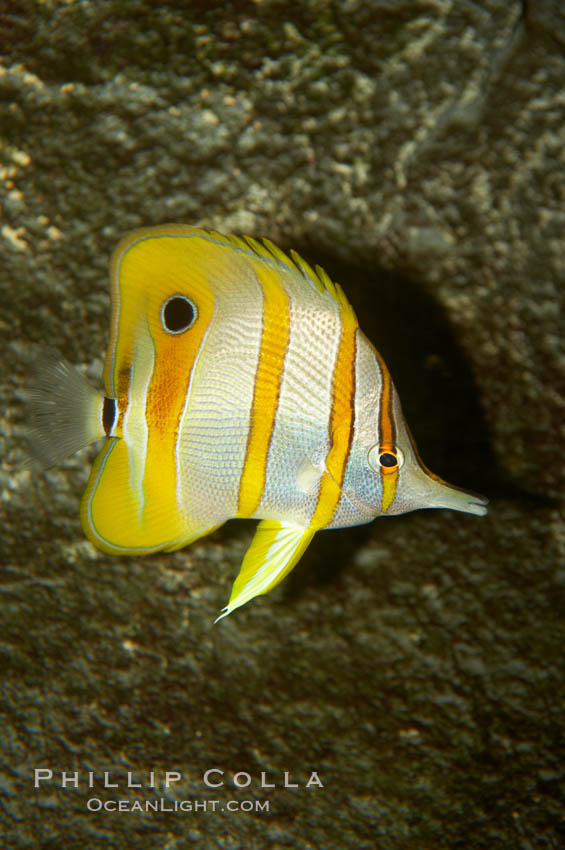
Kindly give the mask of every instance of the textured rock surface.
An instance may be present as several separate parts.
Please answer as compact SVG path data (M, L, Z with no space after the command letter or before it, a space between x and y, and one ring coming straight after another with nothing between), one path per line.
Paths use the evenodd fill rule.
M565 276L565 127L563 14L551 2L304 2L292 16L287 4L265 0L211 11L208 4L93 3L15 1L0 22L1 370L1 733L0 820L5 848L201 847L557 848L563 842L563 623L565 538L558 499L563 490L564 360L559 323ZM439 512L381 521L362 529L323 534L281 590L255 602L213 628L212 619L224 603L252 529L235 523L184 552L138 560L112 559L95 552L81 535L76 506L89 468L85 455L41 477L17 470L21 415L17 398L35 343L49 342L96 375L105 345L108 312L107 261L118 236L132 227L171 219L270 237L324 264L350 294L366 329L389 361L423 455L435 471L494 498L487 520ZM180 770L177 799L270 800L271 811L264 813L108 814L87 811L90 789L32 788L33 767L124 775ZM286 769L302 784L317 769L325 788L261 790L261 770L279 785ZM206 792L201 773L214 766L226 770L226 788ZM122 788L96 795L127 799L152 795ZM233 789L232 772L250 772L250 789Z

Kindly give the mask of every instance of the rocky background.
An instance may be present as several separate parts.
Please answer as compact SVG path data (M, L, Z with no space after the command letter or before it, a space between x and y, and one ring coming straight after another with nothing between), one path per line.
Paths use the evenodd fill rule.
M0 0L0 315L1 353L0 474L0 830L3 848L338 848L440 850L444 848L559 848L565 840L563 637L565 538L562 516L565 358L559 317L565 282L565 12L552 0L336 0L152 3L147 0ZM368 527L321 535L283 586L214 626L252 533L253 523L233 523L182 552L133 560L105 557L83 539L77 510L92 451L42 475L23 468L21 387L41 345L53 345L95 378L100 372L108 325L107 264L118 237L133 227L177 220L271 239L324 265L350 295L366 331L389 362L422 455L434 472L490 496L490 514L484 519L439 511L378 520ZM91 799L220 801L220 810L150 814L88 811ZM229 800L269 802L270 812L227 812ZM206 789L201 774L213 767L224 770L225 787ZM128 770L144 787L155 770L157 789L123 787ZM61 788L62 771L80 771L80 788ZM53 781L33 787L33 768L53 769ZM172 789L161 788L166 769L184 774ZM104 770L121 785L117 790L99 788ZM251 774L249 788L234 787L237 771ZM325 787L304 786L313 770ZM260 788L261 771L276 788ZM283 788L285 770L298 788Z

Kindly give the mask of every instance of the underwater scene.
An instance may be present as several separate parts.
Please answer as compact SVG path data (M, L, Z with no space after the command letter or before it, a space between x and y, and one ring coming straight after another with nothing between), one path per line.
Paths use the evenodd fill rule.
M0 14L0 307L2 415L0 419L0 843L3 848L167 848L377 850L553 850L565 837L565 676L564 369L565 21L552 2L336 0L150 3L145 0L14 0Z

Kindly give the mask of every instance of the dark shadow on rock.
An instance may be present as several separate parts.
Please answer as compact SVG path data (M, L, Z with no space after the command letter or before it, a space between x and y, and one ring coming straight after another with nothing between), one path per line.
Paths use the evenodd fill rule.
M364 545L365 541L375 534L371 523L365 525L319 533L315 537L299 563L285 580L283 591L284 598L288 602L301 596L305 588L318 585L331 584L352 559L356 551Z
M362 330L382 355L391 373L402 403L404 414L424 463L434 472L449 482L485 495L490 499L498 497L519 498L527 494L504 478L497 467L491 447L487 425L481 410L478 389L467 359L457 342L454 331L443 308L422 286L406 277L375 268L364 268L344 263L308 247L298 246L297 250L313 265L317 263L343 288L356 311Z
M490 444L488 429L481 410L477 385L466 358L458 344L445 312L435 299L419 285L408 278L377 269L365 269L340 262L309 247L296 246L311 265L320 264L333 280L340 283L355 309L362 329L384 358L390 370L402 402L404 413L423 460L430 469L449 482L484 495L491 500L508 499L527 504L532 510L554 504L554 500L537 496L512 483L498 468ZM341 532L319 533L285 584L285 595L289 600L300 594L305 585L331 582L351 559L354 553L374 532L371 523ZM399 517L386 520L402 521Z

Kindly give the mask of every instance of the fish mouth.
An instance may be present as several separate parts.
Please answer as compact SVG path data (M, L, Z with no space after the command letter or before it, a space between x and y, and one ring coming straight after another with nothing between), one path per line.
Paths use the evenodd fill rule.
M471 491L464 490L448 484L434 481L433 491L431 494L433 502L428 507L435 508L444 508L467 513L478 516L485 516L488 512L489 499Z
M488 512L488 507L489 501L486 497L474 496L466 500L464 504L460 506L451 505L447 506L452 509L461 511L478 516L485 516Z

